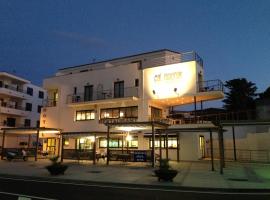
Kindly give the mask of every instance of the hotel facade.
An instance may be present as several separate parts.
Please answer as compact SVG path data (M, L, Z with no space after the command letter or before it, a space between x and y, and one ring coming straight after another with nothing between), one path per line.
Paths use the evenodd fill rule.
M55 75L44 80L43 87L48 91L48 97L41 113L40 120L40 127L61 130L61 139L56 137L51 139L50 143L54 153L60 155L62 159L80 159L95 160L101 158L107 158L107 163L111 160L143 161L154 160L154 158L166 157L172 160L199 160L205 156L205 145L204 132L177 132L177 128L195 128L202 125L198 125L196 117L196 108L204 102L224 98L222 82L218 80L204 81L204 71L203 60L194 52L181 53L165 49L146 53L77 66L60 69ZM189 122L170 118L172 107L193 104L194 110ZM208 127L214 125L210 122L203 125ZM164 130L176 130L170 132L165 134Z

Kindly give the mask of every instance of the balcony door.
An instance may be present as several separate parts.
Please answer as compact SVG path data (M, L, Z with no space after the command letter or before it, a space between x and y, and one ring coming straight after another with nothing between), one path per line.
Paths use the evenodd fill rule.
M84 86L84 101L92 101L93 99L93 85L86 85L88 86Z
M115 82L114 85L114 98L119 98L124 97L124 81L117 81L119 82Z

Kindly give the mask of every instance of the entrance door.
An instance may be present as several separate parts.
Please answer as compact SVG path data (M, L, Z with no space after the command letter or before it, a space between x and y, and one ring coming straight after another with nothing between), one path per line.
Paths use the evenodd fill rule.
M14 118L7 118L7 120L6 125L10 127L15 127L16 125L16 119Z
M47 147L46 151L47 151L49 155L55 155L56 149L56 139L54 138L48 138L47 141Z
M92 101L93 99L93 85L88 85L84 87L84 101Z
M200 136L199 139L199 146L200 144L199 148L200 146L201 158L205 158L205 140L204 136Z

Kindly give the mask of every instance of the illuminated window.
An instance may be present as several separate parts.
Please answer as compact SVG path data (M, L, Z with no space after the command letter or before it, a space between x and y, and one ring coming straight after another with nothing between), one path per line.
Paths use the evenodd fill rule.
M122 138L111 138L109 143L109 147L112 148L122 148ZM131 141L128 142L129 149L130 148L138 148L138 137L132 137ZM99 148L106 148L107 146L107 139L105 138L99 138ZM125 149L127 146L127 142L124 138L124 142L123 142Z
M115 108L101 109L100 114L100 118L103 119L110 119L127 118L137 118L138 116L138 107L136 106L132 106L134 107L125 107Z
M168 140L168 148L177 148L177 138L171 137L169 137ZM166 141L164 137L162 137L161 140L161 148L166 148ZM155 140L155 148L159 148L160 146L159 138L157 137ZM150 138L149 141L149 147L152 148L152 138Z
M92 110L83 110L81 111L77 111L76 114L76 121L80 121L93 120L95 119L95 112Z

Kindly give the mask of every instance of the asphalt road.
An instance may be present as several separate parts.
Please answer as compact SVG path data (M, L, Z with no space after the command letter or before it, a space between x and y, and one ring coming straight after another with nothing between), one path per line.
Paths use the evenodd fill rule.
M263 191L259 192L255 191L251 192L243 191L242 192L230 191L229 192L216 190L214 191L203 190L199 191L193 189L191 190L186 188L178 189L154 187L144 187L140 186L132 187L129 185L115 185L91 183L84 183L65 181L55 181L38 179L27 179L12 177L0 177L0 200L30 199L35 200L41 199L48 200L56 199L65 200L84 200L107 199L111 200L115 199L120 200L138 200L142 199L153 200L167 200L172 199L195 200L211 200L209 199L218 200L266 200L270 199L270 191ZM25 196L28 198L18 198L18 196Z

